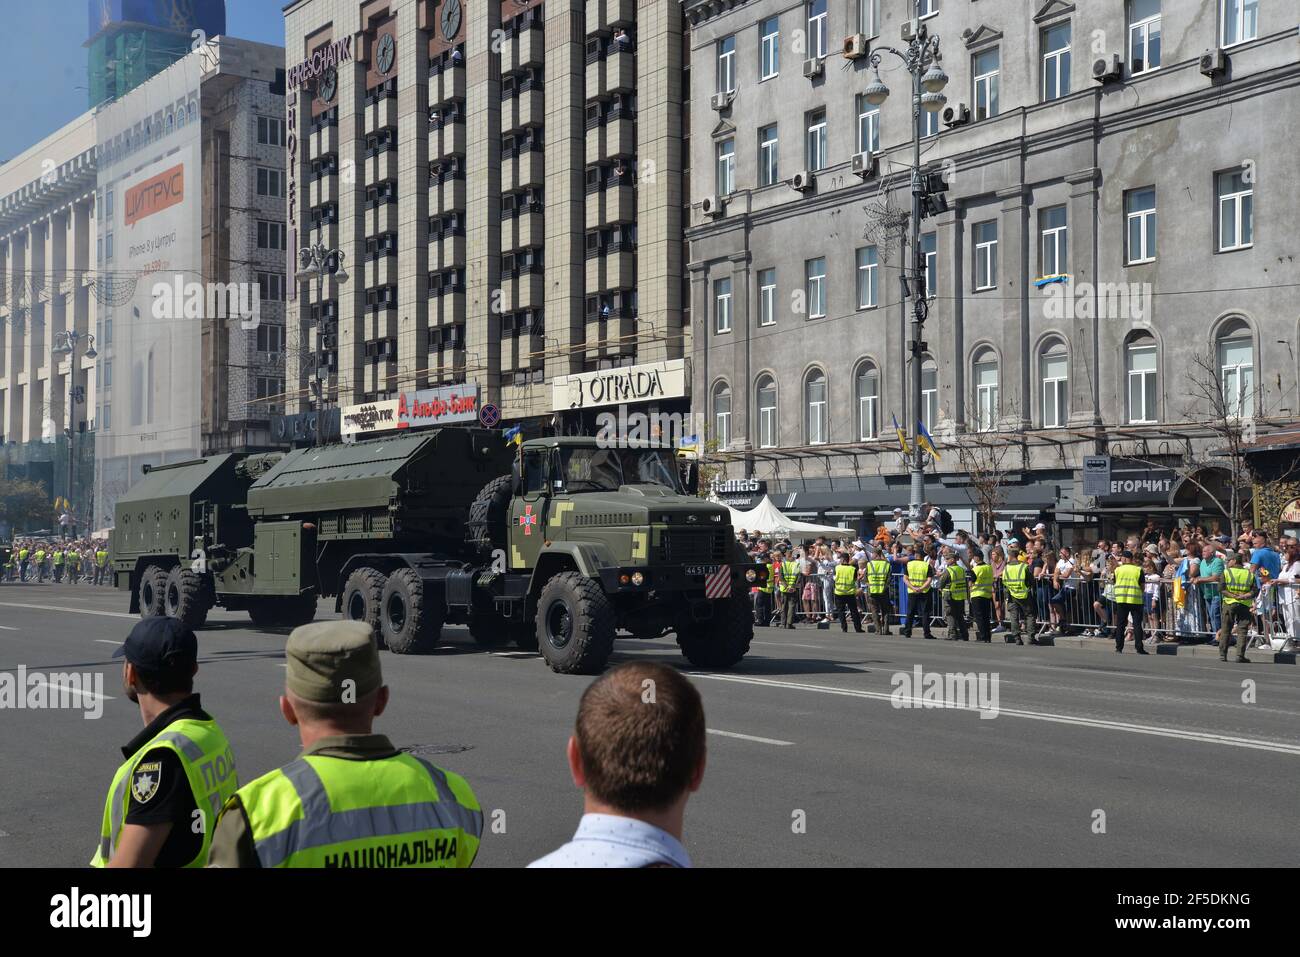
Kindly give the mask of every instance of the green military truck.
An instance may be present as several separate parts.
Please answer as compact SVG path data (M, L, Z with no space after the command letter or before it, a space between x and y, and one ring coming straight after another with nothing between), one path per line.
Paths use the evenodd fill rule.
M592 438L531 439L516 450L491 430L446 428L282 453L230 454L153 468L118 503L111 550L116 585L131 592L131 611L146 615L172 614L198 628L214 606L247 611L255 624L290 626L313 619L319 597L335 597L335 612L372 625L378 642L395 653L421 652L437 645L443 624L464 623L480 646L537 649L555 672L592 673L603 670L618 630L643 639L673 632L685 656L698 667L726 668L743 659L753 638L748 589L767 574L736 544L726 509L687 494L672 448L605 449Z

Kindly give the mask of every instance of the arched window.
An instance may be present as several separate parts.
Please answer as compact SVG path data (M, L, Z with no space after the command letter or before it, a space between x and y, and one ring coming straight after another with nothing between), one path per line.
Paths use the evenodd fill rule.
M1235 319L1220 328L1215 346L1225 416L1249 418L1254 415L1255 381L1253 340L1249 327L1241 319Z
M991 431L996 427L999 413L999 372L996 354L990 349L984 348L977 354L973 367L974 380L976 395L976 430L984 432Z
M715 384L712 397L713 407L714 437L718 443L719 450L724 450L729 447L731 440L730 420L731 416L731 390L725 381Z
M1139 334L1129 339L1126 345L1125 355L1127 386L1127 417L1130 424L1153 423L1158 420L1157 398L1158 394L1158 351L1154 338L1149 335Z
M928 431L936 427L938 416L938 374L937 365L931 356L924 356L922 363L921 377L922 395L922 405L921 410L922 420Z
M775 381L769 374L759 378L756 390L760 448L776 448L778 443L777 402L777 386Z
M1046 428L1061 428L1066 425L1069 415L1068 355L1064 342L1058 338L1044 343L1039 356L1039 365L1041 400L1041 427Z
M818 368L813 368L807 373L804 382L805 426L806 443L810 445L827 443L829 439L828 387L825 373Z
M857 403L857 416L859 441L866 441L878 437L879 374L875 365L868 360L859 364L855 374L855 388Z

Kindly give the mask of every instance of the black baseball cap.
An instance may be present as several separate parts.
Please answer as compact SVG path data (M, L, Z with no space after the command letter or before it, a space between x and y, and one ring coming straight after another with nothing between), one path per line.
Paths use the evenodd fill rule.
M193 631L180 620L172 617L149 617L141 620L134 626L123 644L113 652L113 658L125 657L128 662L148 672L166 672L185 669L197 663L197 639Z

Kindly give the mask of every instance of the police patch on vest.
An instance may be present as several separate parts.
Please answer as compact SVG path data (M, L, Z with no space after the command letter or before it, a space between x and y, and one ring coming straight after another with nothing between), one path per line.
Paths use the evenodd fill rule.
M132 796L138 804L145 804L154 797L158 790L161 782L161 762L147 762L138 764L132 775Z

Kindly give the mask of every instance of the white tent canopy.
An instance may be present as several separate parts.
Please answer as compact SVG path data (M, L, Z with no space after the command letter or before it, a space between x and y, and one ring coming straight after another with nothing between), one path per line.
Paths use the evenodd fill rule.
M834 526L803 522L789 518L772 503L769 497L765 496L758 504L749 510L737 510L728 506L733 529L788 537L792 539L805 537L810 539L819 536L843 538L856 536L853 530Z

